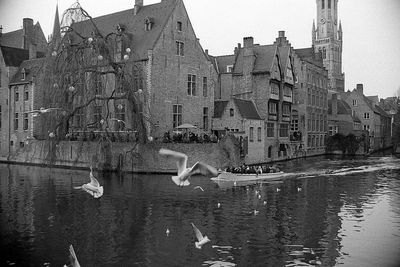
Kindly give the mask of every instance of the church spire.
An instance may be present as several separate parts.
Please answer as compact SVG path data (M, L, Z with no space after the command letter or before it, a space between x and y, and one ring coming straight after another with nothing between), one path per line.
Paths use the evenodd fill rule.
M312 43L313 45L316 39L316 33L315 20L313 20L312 31Z
M61 37L60 24L58 8L58 4L57 2L56 9L55 18L54 20L53 31L51 39L51 43L54 45L55 45L60 41Z

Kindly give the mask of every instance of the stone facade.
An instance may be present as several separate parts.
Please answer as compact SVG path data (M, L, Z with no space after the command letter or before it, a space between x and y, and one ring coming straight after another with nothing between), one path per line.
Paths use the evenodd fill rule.
M176 162L159 155L160 148L172 149L184 153L188 155L188 166L192 165L198 161L206 163L219 168L224 168L228 166L239 166L241 162L237 155L239 155L239 148L234 140L230 138L225 138L218 143L196 144L189 144L181 143L177 144L156 142L145 144L113 142L63 141L58 142L49 140L31 140L23 147L17 147L16 152L9 159L10 162L22 162L26 164L40 165L73 168L86 168L91 165L100 170L107 171L114 171L116 170L128 172L159 173L159 172L176 173Z

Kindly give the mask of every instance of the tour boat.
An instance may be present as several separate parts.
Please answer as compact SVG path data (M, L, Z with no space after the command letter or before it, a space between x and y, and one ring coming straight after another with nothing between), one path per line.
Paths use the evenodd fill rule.
M286 173L282 172L270 173L257 174L253 173L249 174L243 173L222 172L216 177L210 179L217 183L221 187L242 186L262 181L270 181L277 180L288 177L295 175L292 173Z

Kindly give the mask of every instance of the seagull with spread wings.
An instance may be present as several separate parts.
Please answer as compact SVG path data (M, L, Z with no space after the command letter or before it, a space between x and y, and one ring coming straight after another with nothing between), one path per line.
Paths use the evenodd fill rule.
M61 108L49 108L45 109L44 107L39 108L41 109L29 111L28 113L33 113L34 118L35 117L42 114L51 112L52 111L57 110L61 110Z
M198 241L199 242L195 242L195 244L196 248L201 249L203 245L210 241L210 240L207 236L203 236L199 229L192 223L191 224L195 233L196 237Z
M70 256L69 254L70 261L70 265L64 265L64 267L69 267L67 266L76 267L81 267L78 260L73 247L71 244L69 248Z
M97 179L94 177L92 169L92 166L90 166L90 175L89 173L90 179L90 183L84 184L82 186L74 187L76 189L81 189L89 193L90 194L95 198L100 198L103 194L103 186L100 186L100 185Z
M165 156L170 157L176 160L177 164L178 172L178 176L172 176L172 180L174 181L176 185L181 186L186 186L190 185L189 179L192 175L197 174L201 174L208 177L214 177L218 176L218 171L213 167L209 165L200 162L196 162L192 167L188 168L187 165L187 160L188 158L186 154L174 151L167 149L161 148L158 154Z

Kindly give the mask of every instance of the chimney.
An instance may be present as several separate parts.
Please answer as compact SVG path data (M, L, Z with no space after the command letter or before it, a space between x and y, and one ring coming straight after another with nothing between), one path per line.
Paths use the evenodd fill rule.
M37 56L37 48L35 44L29 44L29 59L35 59Z
M134 11L134 15L136 15L139 11L142 6L143 8L143 0L135 0Z
M208 57L209 53L208 49L205 49L205 52Z
M3 28L1 24L0 26L0 38L2 36L2 32Z
M34 35L33 30L34 32L33 25L33 19L29 18L23 18L23 41L22 48L28 50L29 48L29 44L32 44L34 41L33 37Z
M253 37L244 37L243 41L243 45L245 48L250 47L252 47L254 43L254 41Z
M285 31L278 31L278 38L276 38L275 43L279 45L280 46L288 45L287 39L286 39L285 35Z
M331 103L332 107L332 116L335 117L337 116L337 109L338 111L337 104L338 100L337 98L337 94L332 94L332 99Z
M363 95L363 84L357 84L356 87L356 91L361 92Z

